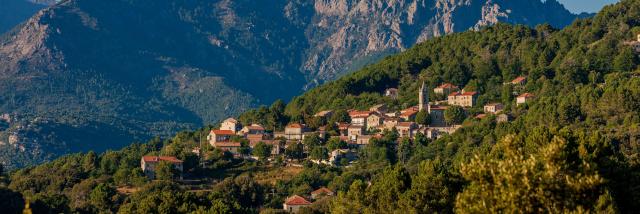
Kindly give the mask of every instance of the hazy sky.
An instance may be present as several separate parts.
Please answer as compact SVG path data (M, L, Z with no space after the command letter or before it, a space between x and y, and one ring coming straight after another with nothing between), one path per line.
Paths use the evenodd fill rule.
M560 2L565 5L566 8L575 13L586 12L596 12L600 10L603 6L614 3L618 2L620 0L557 0Z

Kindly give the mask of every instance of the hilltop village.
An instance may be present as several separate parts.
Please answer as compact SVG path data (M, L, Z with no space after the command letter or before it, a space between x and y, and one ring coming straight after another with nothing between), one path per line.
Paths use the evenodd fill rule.
M466 91L450 83L444 83L430 91L424 82L417 92L418 105L399 110L392 110L385 104L372 105L366 110L348 110L344 116L347 122L340 122L329 124L313 129L302 123L290 123L281 131L269 132L262 124L243 124L234 118L229 118L221 122L217 128L210 131L205 141L208 145L237 159L274 161L279 156L289 165L301 167L301 161L308 160L316 164L323 164L341 167L348 167L358 160L358 151L371 143L388 135L395 137L397 143L406 140L413 141L420 137L433 140L453 133L462 127L462 122L467 119L482 119L490 114L495 116L496 123L511 121L512 116L503 112L505 105L494 101L483 106L483 113L469 115L469 108L478 107L478 93L474 91ZM155 170L158 164L162 162L171 164L177 172L176 180L183 180L183 161L173 156L145 156L141 158L141 170L150 179L155 179ZM333 191L323 187L304 196L294 195L287 198L283 204L284 211L295 212L302 207L309 206L321 197L335 195ZM513 86L513 95L517 95L515 105L523 105L536 97L531 93L521 92L528 79L524 75L504 84ZM316 113L313 117L325 121L336 116L336 110L327 109ZM394 99L398 98L398 88L389 88L384 91L384 96ZM195 147L192 152L201 157L201 147ZM432 97L442 97L445 99L439 100ZM320 148L321 143L328 145Z

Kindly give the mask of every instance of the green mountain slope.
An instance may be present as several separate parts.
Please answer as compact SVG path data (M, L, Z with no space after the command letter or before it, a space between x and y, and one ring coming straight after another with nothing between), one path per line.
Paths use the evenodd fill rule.
M638 54L627 44L640 33L640 1L625 0L604 10L591 19L581 20L560 31L544 25L532 29L522 26L499 25L476 32L466 32L431 40L294 98L285 108L281 103L246 112L239 119L246 124L256 121L274 128L292 122L318 123L310 116L319 110L363 109L384 102L397 109L416 104L417 88L424 80L431 88L443 82L450 82L481 93L479 104L498 101L507 104L505 112L515 117L511 122L497 123L492 115L479 120L470 117L482 111L477 107L468 110L469 117L456 133L434 140L421 137L396 141L394 134L389 132L360 151L360 159L350 167L317 166L307 162L301 171L283 173L284 164L235 160L219 151L205 148L209 154L203 169L191 151L211 127L192 132L184 132L163 141L156 139L146 144L136 144L119 151L70 155L45 164L16 171L7 178L8 188L0 188L14 210L19 211L26 197L32 208L57 212L159 212L182 213L211 211L255 213L280 208L286 196L307 193L324 185L339 192L336 197L318 201L308 209L314 213L382 213L398 210L417 213L566 212L631 213L640 208L640 162L638 158L640 133L640 79ZM139 168L139 157L146 154L174 155L185 161L186 169L193 177L206 180L203 185L165 181L153 182L145 180ZM536 94L536 100L516 107L513 87L502 84L520 75L528 76L528 83L514 92ZM388 87L398 87L400 98L394 101L380 95ZM116 187L138 188L138 192L117 194ZM323 142L315 147L321 149L331 146ZM291 174L289 178L281 179L284 174Z

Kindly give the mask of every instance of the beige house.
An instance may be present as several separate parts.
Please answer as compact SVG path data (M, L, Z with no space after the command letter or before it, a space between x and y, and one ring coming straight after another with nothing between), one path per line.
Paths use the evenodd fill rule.
M396 127L397 130L400 138L413 138L414 131L418 128L418 125L416 123L412 122L400 122Z
M239 132L239 135L243 135L245 136L249 134L264 134L265 132L265 128L260 125L256 124L251 124L253 125L243 127Z
M230 130L212 130L208 136L207 135L207 139L210 145L215 146L213 145L217 142L226 142L230 140L232 136L235 136L235 132Z
M383 122L383 127L382 125L383 130L390 130L394 127L400 122L401 122L399 118L392 117L390 118L386 118Z
M492 103L484 106L484 112L487 113L495 114L503 110L504 108L503 104L499 103Z
M369 130L378 128L379 126L383 124L384 120L384 118L378 114L371 114L368 118L367 116L366 126Z
M239 150L241 147L241 143L239 142L216 142L213 146L223 151L232 153L233 155L239 154Z
M448 97L448 103L449 105L453 105L465 107L471 107L475 105L478 95L478 94L479 93L471 91L473 92L455 92L451 93Z
M302 124L296 123L289 125L285 127L285 129L284 133L282 133L276 134L276 137L280 137L280 136L285 138L288 140L301 140L304 138L304 134L306 130L306 126Z
M516 99L517 105L521 105L531 101L531 100L535 98L536 97L532 94L528 93L524 93L517 97L517 101Z
M312 203L302 197L297 195L290 196L292 197L287 198L283 204L283 209L287 212L293 213L297 213L298 212L300 208L310 206Z
M316 200L322 198L322 197L331 196L335 195L335 192L325 187L322 187L310 193L312 199Z
M358 136L364 135L365 131L365 127L364 126L356 125L350 125L348 129L348 136L350 140L354 141L356 140Z
M220 130L229 130L234 132L234 133L240 130L241 126L241 125L236 119L232 118L227 118L229 119L224 120L221 124Z
M439 86L434 89L434 93L439 94L451 94L451 93L459 91L459 88L456 86L450 83L445 83Z
M177 157L171 156L143 156L141 159L141 168L144 174L150 179L155 179L155 170L157 166L160 162L166 162L171 163L180 174L179 176L181 181L182 179L183 165L183 161L176 158Z
M414 120L416 115L418 112L418 108L416 107L412 107L401 111L400 118L404 120L405 121L410 121Z
M349 115L351 118L351 124L353 125L366 126L367 118L374 112L368 111L363 111L351 110L353 111L349 111Z
M365 126L366 128L367 124L367 120L368 116L354 116L356 117L351 117L351 123L352 125Z

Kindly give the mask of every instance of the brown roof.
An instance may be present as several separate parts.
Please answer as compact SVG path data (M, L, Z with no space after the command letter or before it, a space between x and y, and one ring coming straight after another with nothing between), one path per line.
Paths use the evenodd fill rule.
M213 133L217 135L235 135L235 132L234 132L230 130L212 130L211 133Z
M285 204L288 205L308 205L313 204L307 200L306 199L302 197L297 195L293 195L285 200Z
M486 105L484 106L494 106L503 105L500 103L490 103Z
M397 126L405 127L409 127L413 125L414 124L416 123L412 122L399 122Z
M255 125L247 126L245 127L248 128L250 130L265 130L264 127L260 126L261 125L257 125L253 124Z
M457 88L459 87L452 85L454 84L448 83L444 83L446 84L443 84L437 87L438 88L442 89L447 88Z
M180 160L173 156L144 156L142 157L145 163L146 162L154 162L165 161L175 163L180 163L184 162Z
M310 193L313 195L314 194L334 194L334 192L329 189L325 187L322 187Z
M484 114L479 114L474 117L477 119L481 119L486 117L488 115Z
M347 128L350 129L357 129L355 128L360 129L361 129L365 126L357 125L351 125Z
M429 108L432 110L444 110L448 109L448 106L443 106L433 105Z
M241 143L239 142L216 142L215 145L215 147L241 147Z

